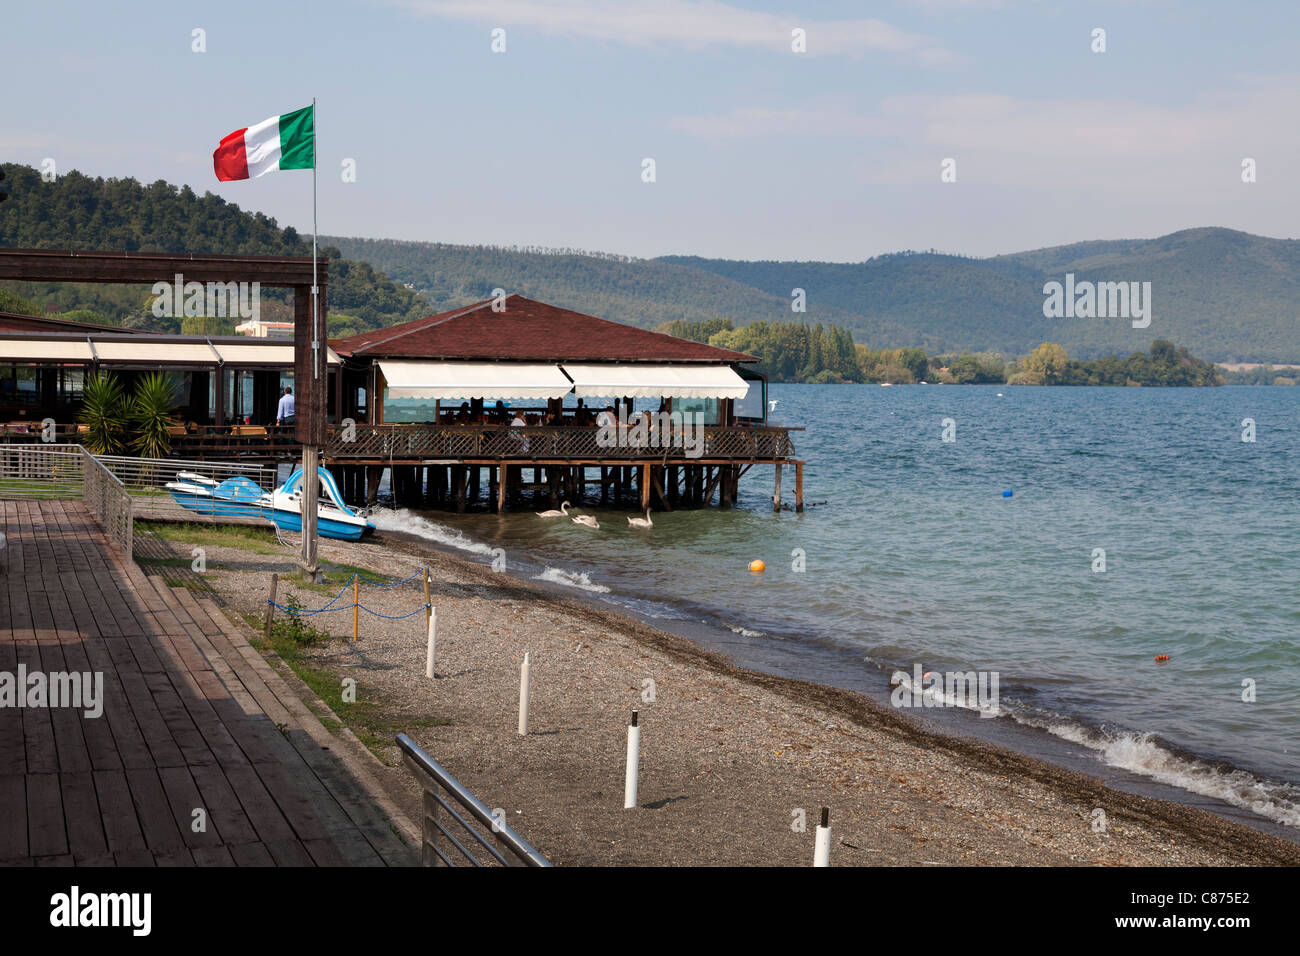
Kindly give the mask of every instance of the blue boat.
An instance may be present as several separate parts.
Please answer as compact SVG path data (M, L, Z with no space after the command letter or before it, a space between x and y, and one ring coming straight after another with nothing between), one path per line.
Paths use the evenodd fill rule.
M332 475L322 467L317 467L321 494L318 503L317 531L320 536L352 541L359 540L374 525L343 503L342 496ZM270 516L277 526L284 530L301 531L302 469L296 467L285 483L270 496Z
M281 487L268 494L249 478L236 477L220 482L192 472L178 472L175 481L166 483L164 487L180 505L188 510L211 517L266 517L284 530L301 532L302 470L297 467ZM333 476L323 468L318 468L321 495L318 504L317 530L320 536L355 542L374 527L366 519L345 505Z

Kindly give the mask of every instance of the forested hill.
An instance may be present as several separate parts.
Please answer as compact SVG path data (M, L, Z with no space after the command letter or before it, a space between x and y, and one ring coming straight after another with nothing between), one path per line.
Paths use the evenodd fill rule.
M177 187L162 180L146 185L131 179L91 178L73 170L48 183L31 167L4 164L6 200L0 203L0 247L19 248L149 251L253 255L311 255L311 241L261 213L247 211L210 192L200 195L188 186ZM396 284L364 262L342 259L337 249L325 249L331 260L329 296L331 335L384 326L429 314L430 310L419 295ZM53 306L60 312L88 311L79 318L150 328L170 321L154 319L147 307L149 286L25 283L0 283L8 294L42 309ZM276 318L289 313L282 290L263 290L263 319Z
M1218 227L1183 231L1157 239L1088 242L983 259L927 252L897 253L857 263L742 261L673 256L646 261L596 253L331 237L326 240L352 259L364 261L422 292L439 309L485 298L496 287L519 291L564 306L649 328L671 321L697 323L724 316L738 326L757 321L818 323L849 328L857 341L875 348L924 347L928 352L999 351L1011 356L1025 354L1046 340L1059 343L1081 359L1145 351L1158 339L1170 338L1215 361L1300 362L1300 242L1259 237ZM1063 281L1068 271L1080 282L1152 282L1152 325L1136 330L1128 319L1045 318L1043 284ZM795 288L806 291L806 312L791 311L791 293Z
M740 261L671 256L661 261L712 273L775 295L800 286L808 291L808 314L814 317L822 302L833 302L838 309L928 332L950 350L993 350L1020 355L1046 340L1060 343L1072 353L1087 357L1146 350L1155 339L1173 338L1199 355L1215 361L1300 362L1300 241L1262 237L1222 228L1196 228L1149 240L1093 241L984 259L929 253L900 253L855 263ZM1150 327L1136 330L1124 319L1044 318L1043 285L1050 281L1063 282L1067 272L1080 282L1150 281L1154 312ZM862 337L859 324L849 323L858 339L876 346L921 345L920 341L884 341Z
M404 321L488 297L498 287L599 316L652 328L671 322L796 323L849 330L857 342L878 350L918 347L930 354L998 351L1009 357L1025 355L1044 342L1058 343L1079 360L1147 351L1157 339L1172 339L1204 360L1300 363L1300 241L1260 237L1220 228L1199 228L1155 239L1094 241L982 259L934 253L897 253L857 263L740 261L674 256L646 260L594 253L323 236L323 249L330 258L330 332L334 337ZM5 165L7 201L0 204L0 246L284 255L309 254L309 241L265 216L186 186L88 177L72 171L47 184L31 167ZM147 287L0 283L11 300L75 315L79 319L177 331L149 314ZM1063 281L1068 272L1079 282L1150 282L1154 310L1150 327L1138 330L1123 318L1045 318L1043 284ZM289 308L275 291L263 293L263 318L288 318ZM791 311L794 289L804 290L807 311Z
M488 298L495 287L518 292L560 306L649 329L673 321L696 323L729 316L737 325L759 320L786 321L805 317L791 312L790 291L761 290L720 275L667 262L572 250L543 250L329 236L322 239L351 259L369 262L398 282L411 284L440 311ZM874 320L822 303L817 316L807 316L810 322L854 327L861 340L913 340L936 348L940 342L926 333L883 320Z

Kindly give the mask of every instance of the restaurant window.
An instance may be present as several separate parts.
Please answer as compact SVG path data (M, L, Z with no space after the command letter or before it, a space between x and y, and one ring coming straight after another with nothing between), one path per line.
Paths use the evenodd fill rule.
M738 368L737 372L750 386L744 398L735 399L733 405L733 414L736 421L752 424L760 424L766 421L768 408L767 399L767 380L742 368Z
M681 412L684 417L699 412L702 416L702 424L709 426L715 426L719 424L720 402L717 398L690 398L678 397L673 399L672 410Z

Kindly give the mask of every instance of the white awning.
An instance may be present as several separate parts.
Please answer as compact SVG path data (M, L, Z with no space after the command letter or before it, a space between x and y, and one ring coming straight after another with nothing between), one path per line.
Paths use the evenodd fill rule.
M294 345L292 341L250 340L246 342L209 342L203 337L178 337L164 341L149 341L148 337L123 334L101 336L92 333L89 338L24 336L0 339L0 361L69 362L145 365L184 365L211 367L221 364L237 367L265 365L292 368L294 364ZM337 366L340 360L336 352L326 347L328 365Z
M84 339L79 340L66 338L54 339L29 339L0 339L0 361L33 362L61 362L90 363L93 359L89 343Z
M190 364L197 365L216 365L219 357L214 349L204 341L156 342L145 342L131 341L132 335L113 340L92 337L95 352L101 362Z
M663 397L737 399L746 396L749 384L727 365L565 364L561 367L575 383L575 394L580 397Z
M213 346L227 365L241 366L262 364L293 367L295 346L291 340L280 344L265 344L214 342ZM337 354L326 346L326 360L329 365L335 366L340 363ZM267 342L275 340L262 339Z
M555 364L397 361L386 360L378 363L388 386L388 397L395 399L413 399L434 400L479 398L491 400L538 399L544 400L564 397L572 388L572 383Z

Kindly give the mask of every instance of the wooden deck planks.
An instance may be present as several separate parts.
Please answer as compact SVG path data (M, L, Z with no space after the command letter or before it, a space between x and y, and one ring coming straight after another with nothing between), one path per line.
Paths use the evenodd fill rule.
M103 678L103 716L89 719L79 707L0 709L0 863L7 865L386 865L414 863L414 852L392 834L393 828L361 783L329 752L328 732L212 602L170 587L112 551L89 512L77 501L0 501L0 524L9 544L0 585L0 670L99 672ZM195 829L196 809L202 808L207 826Z

